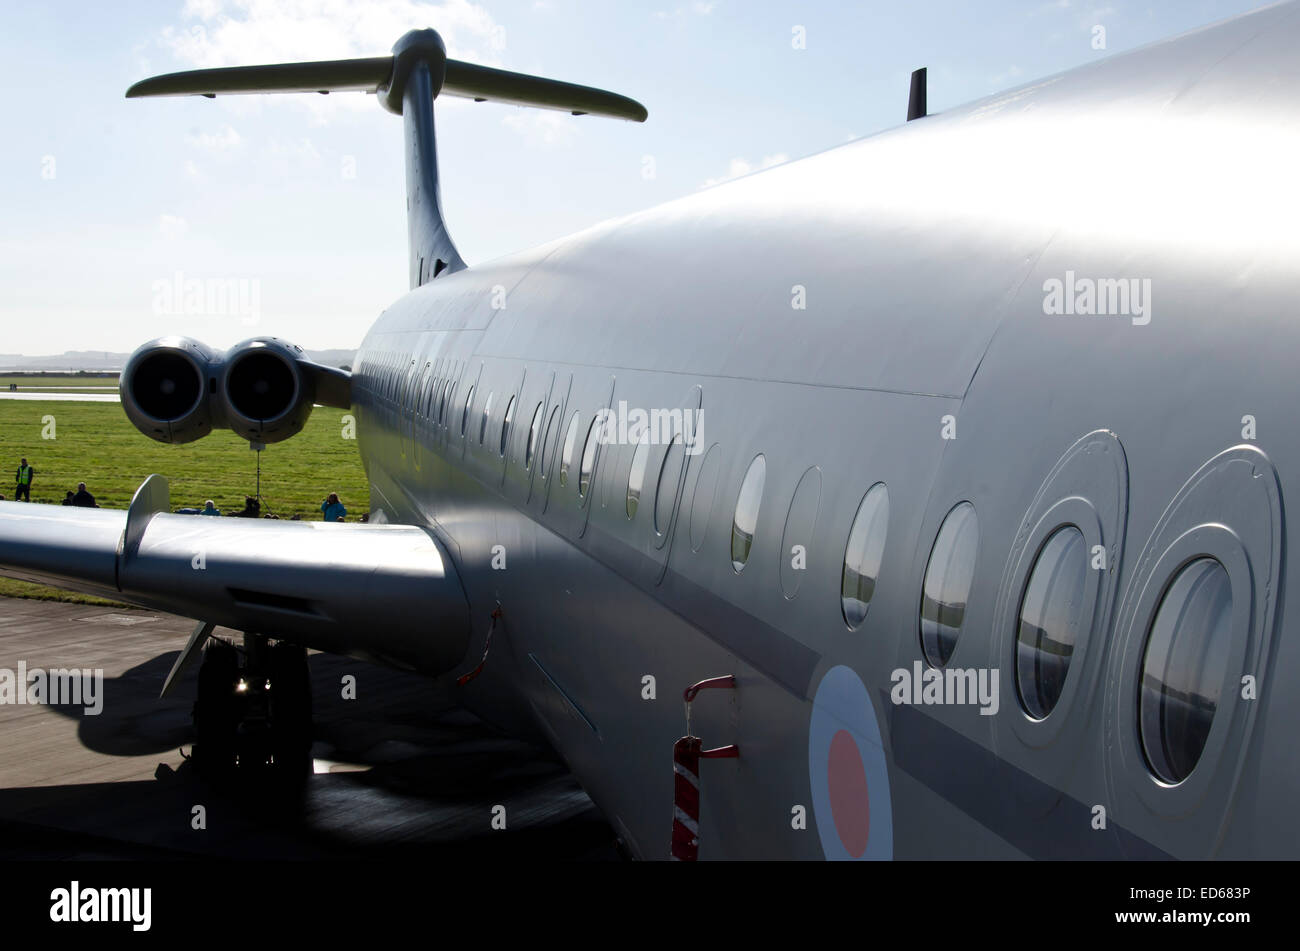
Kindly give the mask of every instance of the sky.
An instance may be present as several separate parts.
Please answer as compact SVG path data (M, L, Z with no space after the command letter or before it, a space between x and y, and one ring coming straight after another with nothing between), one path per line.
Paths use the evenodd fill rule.
M771 165L807 156L903 123L911 69L927 65L932 113L1266 5L1258 0L912 0L893 2L738 0L443 0L139 0L113 3L6 3L0 45L0 117L5 135L0 160L0 353L49 354L72 350L129 351L154 336L186 333L220 349L253 335L276 334L310 349L354 348L381 310L408 290L402 123L366 94L125 100L127 86L150 75L190 68L383 55L407 29L433 27L443 35L450 57L613 90L643 102L650 114L644 124L450 99L438 99L436 111L443 207L450 234L471 266Z

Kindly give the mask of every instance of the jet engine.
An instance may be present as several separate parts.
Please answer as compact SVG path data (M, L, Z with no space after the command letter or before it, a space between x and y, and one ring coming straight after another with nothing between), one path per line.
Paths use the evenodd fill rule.
M122 372L120 384L122 404L130 420L143 433L161 442L186 443L207 435L215 427L227 427L252 442L279 442L301 432L315 403L350 408L350 375L345 371L312 363L299 347L276 338L255 338L238 344L219 357L198 341L183 337L163 337L142 346L132 354Z
M120 399L128 418L143 433L161 442L186 443L207 435L213 428L210 378L215 361L210 350L198 341L185 337L174 336L157 339L137 349L127 361L120 378Z
M259 338L236 345L224 357L219 388L227 426L250 441L268 443L284 440L300 432L310 415L314 400L314 386L298 364L306 358L298 347L271 338Z

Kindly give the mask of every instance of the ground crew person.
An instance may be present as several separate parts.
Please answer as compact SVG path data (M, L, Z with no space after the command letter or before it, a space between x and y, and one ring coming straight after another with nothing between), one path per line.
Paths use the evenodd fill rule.
M30 490L35 470L29 465L27 459L23 457L17 470L16 479L15 501L22 500L30 502Z
M259 500L253 497L246 496L245 499L244 509L237 512L231 513L234 517L255 518L260 518L260 504Z
M346 509L341 502L337 493L330 493L326 500L321 503L321 509L325 521L330 522L343 521L347 513Z

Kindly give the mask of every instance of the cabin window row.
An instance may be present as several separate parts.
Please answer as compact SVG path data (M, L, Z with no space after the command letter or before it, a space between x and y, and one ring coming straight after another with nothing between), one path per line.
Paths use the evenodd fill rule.
M1140 668L1138 732L1148 769L1165 784L1179 784L1191 774L1204 748L1218 706L1231 643L1232 592L1226 568L1216 558L1201 557L1182 566L1169 580L1147 629ZM1085 632L1084 590L1088 569L1088 553L1080 527L1065 523L1049 534L1036 554L1020 592L1014 659L1014 683L1023 714L1035 721L1051 717L1064 692L1075 651ZM945 515L932 545L921 587L918 635L922 654L929 665L943 668L952 658L962 631L979 551L979 521L973 504L962 500ZM863 625L879 578L889 523L889 493L884 483L876 482L863 495L849 529L841 569L841 614L850 630ZM582 432L580 412L570 414L560 448L558 406L553 407L543 430L544 402L537 403L531 416L523 460L525 470L537 461L546 480L559 449L558 486L573 486L580 501L589 496L599 438L597 418ZM741 482L733 510L730 550L732 568L738 575L745 569L753 549L766 479L766 458L760 453L752 459ZM647 433L634 449L623 506L628 520L637 518L646 490L651 444ZM476 387L468 387L459 420L460 434L485 446L495 393L488 393L476 433L469 432ZM655 478L654 528L665 532L672 509L664 479L673 473L671 446ZM445 426L453 379L434 379L425 404L425 416ZM517 400L511 395L493 448L504 458ZM380 376L382 394L400 397L402 369L396 360Z
M1190 777L1206 745L1220 699L1230 654L1233 597L1227 569L1214 557L1197 557L1183 564L1169 578L1146 629L1139 668L1138 737L1149 770L1163 783L1174 786ZM1027 718L1041 722L1051 716L1063 695L1076 650L1090 623L1084 600L1090 559L1080 527L1065 523L1049 533L1038 549L1020 592L1014 659L1014 678L1019 704ZM926 567L920 609L921 650L931 666L944 667L953 655L964 623L979 544L978 522L973 504L964 500L948 512L938 532Z

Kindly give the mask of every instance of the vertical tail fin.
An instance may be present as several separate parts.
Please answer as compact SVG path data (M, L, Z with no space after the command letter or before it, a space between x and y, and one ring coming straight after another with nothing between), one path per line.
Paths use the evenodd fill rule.
M407 32L394 47L393 71L382 101L386 108L403 116L406 157L408 232L410 285L413 289L444 273L452 273L466 267L447 230L441 207L434 114L434 101L444 85L447 61L443 41L435 30Z
M648 117L645 108L635 101L608 91L447 59L444 42L434 29L407 32L395 45L390 57L195 70L158 76L134 84L126 93L128 98L162 96L304 92L363 91L377 94L386 109L403 117L406 158L410 283L414 287L466 267L447 230L441 209L434 123L434 99L445 95L567 111L575 115L591 114L642 122Z

